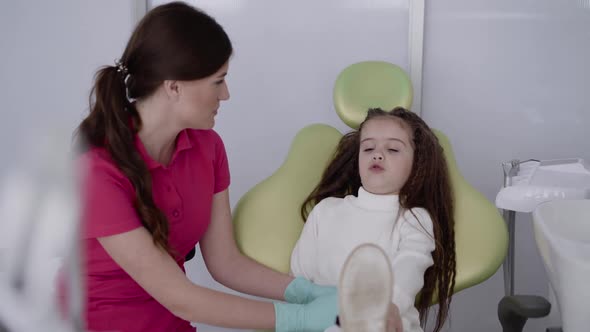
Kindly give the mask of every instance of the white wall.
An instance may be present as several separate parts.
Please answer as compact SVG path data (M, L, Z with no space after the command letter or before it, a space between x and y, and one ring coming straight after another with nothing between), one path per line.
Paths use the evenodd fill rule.
M132 30L135 5L134 1L107 0L94 1L61 0L57 1L0 1L0 95L2 120L0 126L0 147L3 152L0 157L0 172L14 161L14 154L20 155L24 145L36 143L53 128L71 133L88 109L88 97L94 73L102 65L111 64L120 54Z
M583 9L579 1L447 0L443 1L427 1L426 11L423 118L431 124L447 133L454 147L458 164L467 180L492 200L502 184L502 171L500 163L515 158L523 160L530 158L547 159L578 157L590 160L590 95L590 9ZM484 331L497 331L499 326L495 317L496 305L503 291L502 269L492 279L482 285L465 291L455 297L453 305L453 331L479 330ZM532 221L529 215L517 215L515 285L516 293L547 295L547 279L532 235ZM526 331L544 331L545 325L555 323L550 318L528 321Z
M439 0L428 0L426 11L424 79L422 114L431 125L445 132L451 139L459 166L467 180L492 201L502 182L501 162L514 158L536 158L545 159L578 156L590 160L590 137L586 129L590 124L590 63L590 10L581 8L584 0ZM232 176L231 199L233 205L250 188L270 174L280 165L297 130L310 123L321 122L346 130L334 113L331 103L332 84L339 71L350 63L370 59L382 59L397 63L407 70L407 3L401 0L337 0L285 2L281 1L193 0L194 4L210 12L227 30L236 48L228 79L232 99L222 106L216 128L224 138L230 159ZM84 1L0 2L0 95L2 120L0 124L0 173L11 163L28 135L37 137L51 125L70 132L85 113L92 76L98 66L112 63L121 53L132 27L134 6L133 1L107 0ZM496 306L503 292L501 270L493 278L479 286L464 291L454 298L451 325L453 331L500 331L496 316ZM517 224L516 291L545 295L545 274L534 244L529 218L518 217ZM187 266L189 275L195 282L218 289L224 289L210 279L198 257ZM543 319L527 323L526 331L541 331L548 320ZM198 331L232 331L203 326Z

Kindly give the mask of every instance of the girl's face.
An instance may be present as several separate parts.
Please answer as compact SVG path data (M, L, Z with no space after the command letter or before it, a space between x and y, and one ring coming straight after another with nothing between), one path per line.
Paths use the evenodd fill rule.
M408 179L412 169L414 154L414 148L412 144L412 139L406 126L402 124L402 120L390 117L377 117L366 122L363 126L360 136L359 169L362 184L364 189L374 194L398 194Z
M210 76L205 78L191 81L179 81L180 92L178 102L176 106L178 118L181 127L196 129L210 129L214 126L217 113L221 101L229 99L229 91L225 79L228 69L228 63L225 63L217 72Z

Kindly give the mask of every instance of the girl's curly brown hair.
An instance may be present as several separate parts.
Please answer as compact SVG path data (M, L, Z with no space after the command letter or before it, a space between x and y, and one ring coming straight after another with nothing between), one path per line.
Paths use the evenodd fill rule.
M454 204L448 169L443 150L435 134L419 116L401 107L388 111L376 108L369 110L366 118L357 130L344 135L338 145L333 158L325 170L319 183L303 203L301 209L301 215L305 221L313 205L328 197L344 197L351 194L357 196L361 183L358 165L360 142L360 134L366 122L379 118L393 118L400 120L409 133L415 150L413 164L409 178L399 193L399 204L402 209L424 208L428 211L433 222L435 249L432 253L434 265L427 269L424 275L424 285L416 302L420 317L421 324L424 328L427 321L429 308L434 298L438 299L439 307L434 332L440 331L448 315L455 282L456 267L454 225Z

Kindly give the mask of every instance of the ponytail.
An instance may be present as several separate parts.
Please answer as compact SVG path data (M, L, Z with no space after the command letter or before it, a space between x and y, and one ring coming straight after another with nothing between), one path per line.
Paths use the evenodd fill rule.
M82 122L78 128L77 134L82 142L92 147L104 147L107 151L118 168L131 182L135 190L133 205L143 225L151 233L155 245L170 252L168 241L169 225L166 217L162 211L157 208L153 199L151 177L146 164L135 147L134 140L135 135L141 126L141 120L135 106L128 99L127 89L125 83L128 73L120 69L122 65L117 63L118 67L106 66L99 70L95 78L95 83L90 96L90 113Z

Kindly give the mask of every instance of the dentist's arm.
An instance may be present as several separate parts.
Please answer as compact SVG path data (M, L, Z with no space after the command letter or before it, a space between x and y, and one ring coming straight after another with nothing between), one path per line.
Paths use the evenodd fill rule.
M213 202L211 223L206 233L200 242L202 254L209 271L215 280L228 287L243 293L286 301L292 303L306 304L321 296L335 294L337 289L330 287L318 286L308 281L309 275L305 278L296 278L277 272L258 263L240 253L235 243L232 226L228 191L226 190L214 195ZM311 267L315 261L314 257L306 254L308 247L302 251L296 249L294 253L298 259ZM303 275L296 272L295 277Z
M219 292L193 284L187 277L168 253L154 245L151 235L145 228L141 227L127 232L100 238L98 240L110 256L150 295L175 315L185 320L219 326L251 329L262 328L266 329L275 327L275 315L273 303L250 300Z
M200 243L202 254L207 267L213 278L221 284L240 292L272 299L284 300L285 290L294 278L283 274L266 267L243 255L238 249L234 239L228 190L227 189L214 195L213 200L211 222Z

